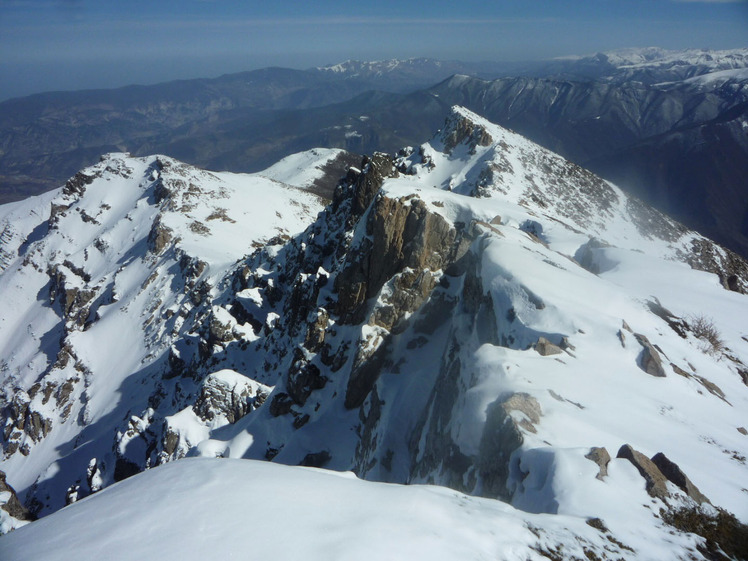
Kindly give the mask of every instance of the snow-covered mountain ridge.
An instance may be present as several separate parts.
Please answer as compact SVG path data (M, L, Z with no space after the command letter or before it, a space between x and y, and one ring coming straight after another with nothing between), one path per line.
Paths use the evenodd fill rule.
M23 499L43 515L141 469L189 456L244 458L354 472L360 478L397 483L428 483L511 503L501 514L529 531L515 550L518 557L601 558L698 558L710 547L692 535L675 531L667 516L681 506L724 507L746 521L746 429L748 338L745 328L747 267L743 260L631 198L588 172L463 109L455 107L443 130L429 143L393 158L380 154L367 158L340 183L331 204L317 217L301 212L288 234L272 237L266 232L289 222L271 217L273 207L283 214L304 194L255 177L270 202L258 202L225 185L226 176L191 170L181 191L164 179L179 163L145 160L130 174L144 190L133 205L106 203L141 221L139 242L114 260L131 283L114 282L115 301L81 313L86 288L103 276L77 230L67 232L81 244L54 247L43 232L6 248L9 266L0 280L4 283L34 247L42 285L17 294L19 300L44 308L49 299L43 287L55 288L55 307L64 302L66 338L88 372L86 414L58 420L68 403L55 404L57 386L39 386L23 414L45 405L58 417L34 439L25 429L1 466ZM132 339L151 341L152 356L99 360L84 338L110 321L111 309L129 320ZM226 234L247 254L251 240L263 241L252 254L233 265L228 254L208 260L191 223L211 228L219 197L230 226L251 231L212 232L214 244ZM82 214L104 223L94 212L99 177L86 186L78 205L55 211L55 236L66 231L66 219L93 226ZM175 252L183 245L206 263L197 275L181 272ZM473 558L490 551L510 558L499 537L470 553ZM34 523L0 544L14 552L34 530ZM12 365L19 373L30 359L42 367L53 360L30 352ZM30 394L32 379L13 378L13 395ZM66 516L95 503L90 499L50 517L63 525ZM6 426L18 428L17 406L7 397ZM60 282L40 264L55 262L66 277ZM190 183L207 195L191 209ZM270 217L260 234L250 228L259 217ZM117 167L134 167L137 160L115 157ZM77 292L67 295L69 276L78 277ZM712 324L719 336L710 340L702 323ZM123 366L113 377L111 363Z
M595 71L597 78L618 83L636 81L652 84L663 82L674 82L715 73L735 73L748 67L748 49L715 50L701 49L669 50L656 47L630 48L577 57L567 57L557 60L566 62L572 71Z
M88 437L88 432L121 430L117 440L127 440L131 402L146 405L159 401L159 380L149 378L160 372L171 344L205 322L219 322L210 307L210 293L239 258L271 238L284 239L304 228L323 207L323 200L307 191L281 184L267 177L204 172L166 157L133 158L123 154L109 154L101 163L76 175L60 190L2 208L3 266L0 295L4 312L1 324L4 471L15 474L13 485L27 490L52 461L72 462L82 479L65 484L75 487L86 480L87 465L101 453L86 451L80 460L81 448L97 447L97 436ZM258 394L263 391L259 386L216 375L207 384ZM313 182L315 165L311 157L305 177L296 179ZM64 495L49 498L51 509L65 504ZM322 162L336 155L336 151L320 151L316 158ZM121 461L115 479L134 470ZM94 429L103 418L110 424ZM241 335L251 339L251 330ZM35 458L43 458L37 467Z

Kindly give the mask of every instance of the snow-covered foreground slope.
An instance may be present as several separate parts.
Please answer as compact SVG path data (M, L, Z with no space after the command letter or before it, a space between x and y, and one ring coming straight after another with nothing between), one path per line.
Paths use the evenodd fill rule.
M441 487L403 486L361 481L351 474L238 460L187 459L143 473L0 539L0 558L18 561L48 561L76 559L106 559L110 561L145 559L193 561L208 559L345 560L473 560L496 559L524 561L548 558L540 552L556 551L564 558L585 559L585 552L603 554L621 551L610 535L586 524L584 519L565 516L534 515L521 512L502 502L468 496ZM672 546L695 549L694 538L674 535ZM654 546L645 559L668 559L668 552ZM643 537L636 546L648 547Z
M338 185L332 203L314 219L309 195L266 179L209 174L192 169L183 183L165 178L176 162L153 169L142 160L145 191L126 206L94 196L95 181L60 218L54 231L18 235L27 239L0 279L7 287L27 266L20 260L36 247L38 284L15 282L21 304L9 334L19 334L28 322L34 333L62 330L51 339L71 343L56 356L40 356L33 340L7 376L3 471L29 507L44 515L140 471L189 456L240 458L353 472L362 479L401 484L434 484L490 500L469 499L450 491L377 486L332 475L231 462L198 462L155 470L109 491L147 494L159 477L204 479L209 490L212 469L255 470L258 486L314 488L285 495L259 516L286 521L287 495L314 504L318 485L350 485L338 510L318 515L356 519L351 510L384 508L381 500L365 494L392 493L393 504L436 495L446 513L430 533L458 538L470 523L498 528L461 555L448 548L450 558L466 558L495 546L496 556L526 558L542 552L561 558L584 558L587 547L599 558L678 559L712 554L716 546L686 533L678 512L718 517L718 506L748 521L748 433L745 412L748 408L748 266L742 259L635 200L581 168L461 108L454 108L443 130L421 148L367 158ZM142 222L139 245L109 242L107 248L128 247L104 264L79 223L105 203ZM108 502L105 492L16 534L28 535ZM345 533L316 533L311 548L350 544L359 530L346 526ZM243 180L277 194L261 205L238 195ZM208 241L194 221L209 227L213 214L228 229ZM292 167L310 155L293 158L273 177L307 177ZM409 523L385 511L381 517L406 527ZM194 189L204 193L196 203L183 200ZM509 543L500 528L517 527ZM132 229L126 216L111 227ZM367 541L380 527L364 525ZM414 533L424 532L421 519L413 519ZM245 220L223 220L243 209ZM240 516L252 516L252 499ZM23 365L38 364L34 376Z

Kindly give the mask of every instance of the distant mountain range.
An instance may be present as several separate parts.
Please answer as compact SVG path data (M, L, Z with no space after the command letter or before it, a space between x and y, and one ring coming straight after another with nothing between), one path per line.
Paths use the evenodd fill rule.
M13 200L54 187L105 152L126 151L136 155L163 153L209 169L250 172L263 169L285 155L319 146L342 148L354 153L389 152L424 141L442 123L452 104L459 104L520 133L615 182L631 192L744 255L748 255L748 49L725 51L669 51L649 47L534 63L480 64L417 59L370 62L353 61L304 71L273 68L225 76L211 80L187 80L152 86L93 91L42 94L0 103L0 198Z

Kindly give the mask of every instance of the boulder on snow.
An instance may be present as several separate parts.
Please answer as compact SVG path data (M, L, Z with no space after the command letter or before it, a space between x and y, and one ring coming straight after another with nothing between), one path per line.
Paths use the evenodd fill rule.
M552 343L546 338L541 336L538 339L537 343L535 343L534 348L541 356L548 356L552 355L561 354L564 352L562 348Z
M706 496L702 494L699 490L684 473L677 464L673 462L660 451L652 459L653 464L657 466L662 474L670 481L680 488L681 490L698 503L710 502Z
M596 477L601 480L608 474L607 467L611 459L611 458L606 448L602 447L592 447L589 452L589 453L584 456L595 463L599 466L599 471Z
M651 496L659 498L665 498L669 496L666 483L667 479L654 462L627 444L621 447L617 454L617 458L623 458L627 459L635 466L646 482L646 490Z
M634 335L643 348L638 360L640 368L650 375L657 377L665 377L666 375L664 368L662 364L662 360L658 352L651 343L646 336L636 333Z

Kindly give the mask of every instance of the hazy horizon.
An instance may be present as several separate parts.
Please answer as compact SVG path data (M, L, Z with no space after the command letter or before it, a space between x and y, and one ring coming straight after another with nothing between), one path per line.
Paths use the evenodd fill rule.
M0 100L47 91L107 88L191 78L205 78L270 66L304 69L353 59L368 60L422 57L469 62L535 60L635 47L731 49L748 46L748 2L741 0L571 0L550 3L537 0L514 0L493 4L467 0L458 4L442 1L401 3L390 0L372 6L329 0L312 4L293 1L268 6L249 2L237 5L219 0L169 0L155 4L137 0L124 4L86 0L0 0L0 72L5 77L0 83Z

